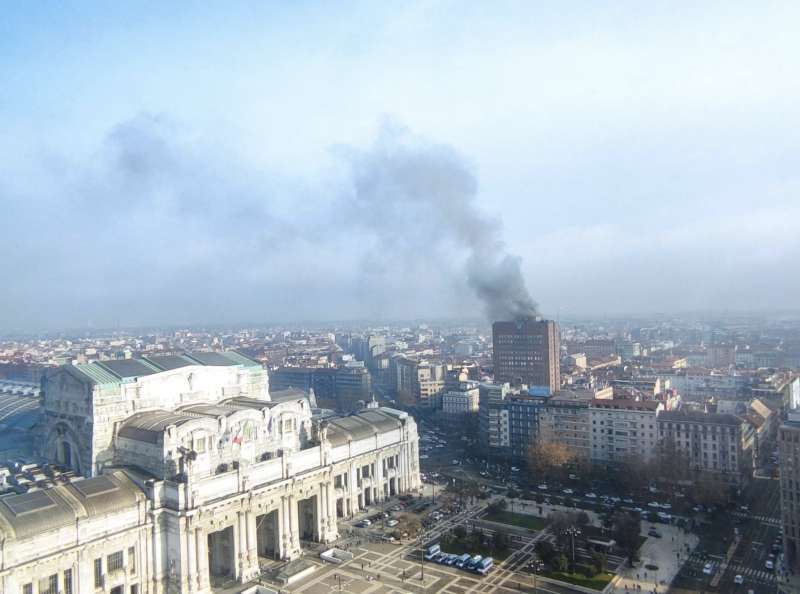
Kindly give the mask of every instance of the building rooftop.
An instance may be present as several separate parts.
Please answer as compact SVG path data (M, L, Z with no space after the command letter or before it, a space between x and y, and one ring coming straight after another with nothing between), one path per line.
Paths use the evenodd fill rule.
M178 426L197 419L199 415L186 412L174 412L157 410L134 414L123 422L119 430L118 436L149 443L158 443L162 441L164 432L168 426Z
M716 413L707 413L696 411L688 411L680 410L678 411L662 411L659 415L659 421L676 422L683 422L715 424L721 424L734 426L738 426L742 424L742 419L732 414Z
M591 399L591 407L597 408L633 410L646 411L656 411L663 403L656 401L643 401L628 399L595 399Z
M261 367L260 363L235 351L209 352L194 352L177 355L150 356L137 359L122 359L98 361L77 365L67 365L61 366L83 381L87 380L96 384L111 384L146 376L191 365L212 366L228 366Z
M129 508L136 505L137 501L144 498L142 491L122 472L116 472L55 487L49 489L0 497L0 533L5 539L22 539L67 526L75 526L79 519L102 516Z
M355 441L373 436L378 433L384 432L401 427L401 422L397 415L393 414L387 409L372 409L345 417L338 417L326 419L328 428L327 437L333 446L346 445L350 440Z

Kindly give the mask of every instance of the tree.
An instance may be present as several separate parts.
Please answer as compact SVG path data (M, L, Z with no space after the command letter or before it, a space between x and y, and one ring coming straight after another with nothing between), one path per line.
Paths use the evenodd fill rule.
M545 540L536 541L535 548L537 553L541 560L546 563L552 565L557 553L553 544Z
M505 499L500 499L495 501L494 501L487 506L487 510L489 514L493 514L498 513L504 511L507 507L507 503Z
M723 506L728 503L730 492L729 486L724 482L709 476L702 476L696 481L694 489L693 497L696 502L706 507L717 506Z
M607 568L607 555L603 552L597 551L592 554L593 563L598 573L604 573Z
M528 450L528 466L535 474L538 478L557 477L563 477L568 469L568 465L574 462L577 458L576 454L572 448L566 444L556 441L538 441Z
M620 461L618 471L611 475L615 480L619 488L625 491L632 492L638 491L646 488L650 480L654 476L658 476L657 471L654 472L653 464L647 464L640 453L629 453Z
M559 571L563 572L567 572L569 565L569 561L566 555L562 553L558 558L558 567Z
M465 538L467 534L466 529L463 525L457 525L453 530L453 536L457 539L463 539Z
M666 437L661 440L656 457L656 476L662 480L674 486L678 485L679 483L690 479L690 462L688 453L685 449L678 447L674 439L670 437Z
M506 496L511 499L516 499L520 496L519 492L512 488L510 488L507 492Z
M584 512L577 512L555 511L550 514L548 518L551 528L554 533L562 532L568 529L578 527L580 524L580 519L581 514L585 515L588 521L588 515Z
M613 537L623 554L632 560L636 557L640 544L641 520L639 514L632 514L624 512L616 512L612 519L612 531Z
M502 553L508 550L509 546L509 538L506 532L502 530L496 530L493 536L492 542L492 546L493 550L499 553Z

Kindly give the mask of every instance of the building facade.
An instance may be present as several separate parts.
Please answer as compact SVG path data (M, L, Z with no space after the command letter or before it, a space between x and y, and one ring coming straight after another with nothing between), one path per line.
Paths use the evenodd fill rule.
M480 395L479 394L479 383L475 381L460 381L457 389L446 390L441 396L442 408L442 412L448 416L456 416L468 414L477 414L479 410Z
M796 592L800 590L800 412L796 410L789 410L786 421L778 428L778 444L780 471L781 517L783 530L784 554L784 566L789 575L789 583L784 592Z
M590 425L589 405L594 391L563 391L549 398L539 412L539 430L538 439L544 443L560 442L568 446L581 460L589 460L591 456Z
M302 541L330 542L338 537L337 520L384 499L420 488L416 422L404 412L379 407L345 417L313 419L307 395L296 390L269 393L266 373L256 363L236 353L196 353L168 359L134 360L132 365L64 366L50 373L43 384L45 401L42 452L48 459L92 477L41 490L0 497L0 591L4 594L116 594L207 593L224 584L249 582L259 575L259 558L296 560L301 554Z
M740 484L752 471L752 454L753 430L746 420L731 414L708 413L685 411L664 411L658 417L658 433L662 444L672 444L684 453L690 470L710 476L731 484Z
M590 443L592 461L596 463L609 464L621 462L631 457L639 457L645 462L653 459L657 453L658 438L657 415L664 407L661 402L613 399L593 399L589 405L589 416L591 423Z
M532 387L546 387L551 394L559 390L561 381L560 374L560 333L556 322L530 318L513 321L499 321L493 323L493 353L494 375L495 383L525 384Z

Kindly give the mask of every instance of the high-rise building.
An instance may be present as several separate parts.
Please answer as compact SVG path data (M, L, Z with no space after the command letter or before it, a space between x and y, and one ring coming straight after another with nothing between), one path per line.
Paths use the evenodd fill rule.
M780 427L778 433L778 442L780 473L781 511L781 519L783 531L784 549L784 568L788 572L786 589L780 592L795 592L800 591L800 506L798 502L800 498L800 411L791 409L788 413L787 419Z
M359 402L367 403L370 399L372 391L371 377L369 372L361 361L347 362L343 367L338 368L335 373L335 394L338 411L354 411L359 409Z
M560 389L560 339L558 325L552 321L531 318L512 321L498 321L493 324L493 356L495 383L526 384L531 387L546 388L550 394Z

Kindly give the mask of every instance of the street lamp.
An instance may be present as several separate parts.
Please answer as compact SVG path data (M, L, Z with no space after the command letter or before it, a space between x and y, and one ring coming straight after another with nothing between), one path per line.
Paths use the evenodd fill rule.
M421 534L419 538L420 549L421 569L421 573L420 580L424 582L424 558L423 539Z
M574 567L575 561L575 545L574 540L576 535L580 535L581 531L574 527L570 527L563 532L570 536L571 543L572 563Z

